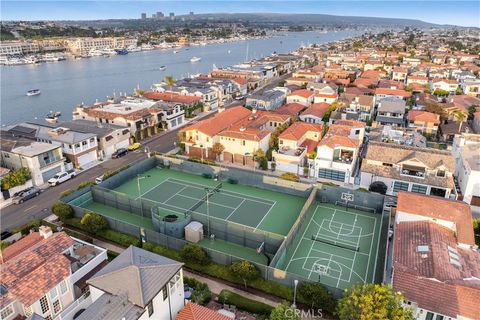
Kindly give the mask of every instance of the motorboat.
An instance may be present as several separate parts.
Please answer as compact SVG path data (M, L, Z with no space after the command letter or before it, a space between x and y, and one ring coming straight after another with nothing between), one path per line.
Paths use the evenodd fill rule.
M35 96L40 94L42 92L38 89L31 89L33 90L28 90L26 94L28 96Z
M162 71L166 70L167 67L165 66L161 66L160 65L159 70Z
M58 122L58 118L61 116L61 112L52 112L48 114L47 114L45 118L46 121L50 123L56 123Z
M115 49L115 52L120 55L126 55L128 54L128 50L126 49Z
M199 61L202 59L198 57L196 57L195 56L191 58L190 61L190 62L194 63Z

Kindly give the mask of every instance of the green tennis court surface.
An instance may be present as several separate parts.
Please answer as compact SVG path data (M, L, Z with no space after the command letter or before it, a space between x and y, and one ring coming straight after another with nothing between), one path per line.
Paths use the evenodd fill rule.
M167 213L175 212L180 215L193 211L211 218L235 223L247 226L257 230L265 231L285 236L293 224L299 213L305 200L304 198L289 195L247 186L229 184L225 182L220 186L218 181L168 169L155 168L144 172L141 179L131 179L114 190L133 198L152 201ZM207 201L206 193L210 194Z
M277 268L296 274L306 279L319 282L329 286L341 289L349 288L356 283L373 282L376 268L382 215L364 212L359 210L331 204L318 202L313 204L306 218L287 252L288 253L283 266L277 266Z

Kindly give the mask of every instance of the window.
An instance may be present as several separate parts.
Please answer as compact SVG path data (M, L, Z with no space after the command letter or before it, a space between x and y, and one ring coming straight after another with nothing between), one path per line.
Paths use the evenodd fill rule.
M5 308L1 310L0 314L0 318L4 319L14 313L13 307L10 305Z
M93 143L95 142L95 138L90 138L90 142Z
M75 148L79 148L80 146L80 144L75 144Z
M426 317L425 319L428 320L433 320L434 314L431 312L427 312Z
M395 192L404 191L408 191L409 183L405 182L396 181L394 182L393 191Z
M62 295L66 293L68 290L66 283L66 282L64 279L60 284L60 291Z
M60 312L62 308L61 305L60 300L57 300L53 302L53 310L54 314L56 314Z
M42 314L44 314L50 310L49 307L48 301L46 296L43 296L40 300L40 304L42 312Z
M245 146L246 144L245 140L242 140L242 145Z
M162 290L163 292L163 300L166 300L168 296L167 287L168 286L164 286Z
M33 314L33 310L31 306L27 306L29 307L24 307L24 310L25 316L29 317L30 316Z
M393 164L389 163L382 163L383 166L389 167L393 167Z
M152 301L147 305L148 315L150 318L153 313L154 312L153 307L153 301Z
M56 288L55 286L52 290L51 288L49 295L50 295L50 299L53 299L57 297L58 295L58 293Z
M412 188L411 192L419 193L422 194L426 194L427 190L427 186L415 184L412 184Z
M445 177L445 170L437 170L437 177Z
M322 168L320 168L318 172L318 178L328 179L331 180L344 182L345 180L345 172L334 170Z
M82 141L82 146L86 146L87 145L87 141Z

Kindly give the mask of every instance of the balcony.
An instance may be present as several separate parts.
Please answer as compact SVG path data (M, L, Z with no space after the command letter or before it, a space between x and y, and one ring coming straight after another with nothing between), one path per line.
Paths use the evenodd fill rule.
M92 299L90 295L90 292L88 291L81 296L61 311L61 313L57 315L54 319L57 320L66 320L73 319L73 318L77 312L81 309L85 309L92 303Z
M401 175L410 176L420 178L425 178L426 174L425 169L423 168L410 166L406 166L404 165L401 170Z
M295 157L301 157L305 154L306 148L304 147L295 148L285 147L280 147L278 151L278 154Z
M60 161L64 161L64 160L63 156L56 156L50 157L50 156L47 158L42 158L44 159L39 158L39 162L40 166L41 169L52 164Z
M66 253L66 257L71 261L71 268L72 272L71 279L72 283L75 283L89 272L100 264L107 259L106 250L89 244L78 241L73 245L73 249Z

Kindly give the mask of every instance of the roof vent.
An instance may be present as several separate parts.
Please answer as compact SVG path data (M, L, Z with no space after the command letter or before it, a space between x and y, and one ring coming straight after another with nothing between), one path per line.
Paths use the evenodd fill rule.
M239 130L242 132L243 132L247 129L243 126L241 126Z

